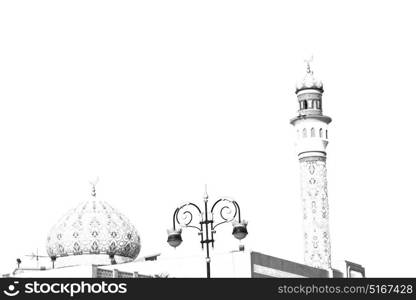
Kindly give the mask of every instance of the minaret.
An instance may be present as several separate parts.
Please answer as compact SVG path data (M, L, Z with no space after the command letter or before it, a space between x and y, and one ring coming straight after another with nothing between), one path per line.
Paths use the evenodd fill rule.
M323 87L322 82L316 79L310 67L311 59L306 61L307 65L305 77L296 85L296 94L298 99L299 105L298 115L289 122L296 128L296 151L298 155L300 166L301 190L301 196L303 207L304 254L304 260L305 264L315 267L325 269L331 268L331 250L329 230L329 213L327 187L326 150L328 142L328 125L331 121L330 117L323 115L322 108L322 101Z

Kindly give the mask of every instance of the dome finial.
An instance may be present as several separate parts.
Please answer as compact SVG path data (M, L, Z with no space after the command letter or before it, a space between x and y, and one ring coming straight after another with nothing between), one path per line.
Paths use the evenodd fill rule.
M307 73L309 73L313 74L313 71L311 69L310 64L313 60L313 56L312 54L309 58L304 60L304 61L306 64L306 69Z
M97 185L99 181L99 178L98 175L94 181L89 181L90 185L91 183L92 189L91 195L94 197L96 197L96 185Z

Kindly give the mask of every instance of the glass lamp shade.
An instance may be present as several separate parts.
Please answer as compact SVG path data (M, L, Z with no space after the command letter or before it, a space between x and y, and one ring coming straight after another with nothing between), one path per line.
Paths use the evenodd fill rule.
M247 228L247 224L243 223L237 223L233 225L233 229L232 234L236 239L240 240L244 239L247 235L248 233Z
M179 231L175 231L170 233L169 232L167 241L169 245L175 248L179 246L182 242L181 232Z

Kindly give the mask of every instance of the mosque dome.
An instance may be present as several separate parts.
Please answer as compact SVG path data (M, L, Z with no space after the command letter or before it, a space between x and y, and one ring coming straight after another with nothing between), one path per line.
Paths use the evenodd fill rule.
M141 247L140 237L136 229L127 218L112 207L107 202L97 199L95 191L95 185L93 188L92 197L66 213L50 231L47 238L47 253L53 261L59 258L84 256L84 261L101 264L105 264L132 261L137 257L140 251ZM99 260L95 259L98 257L102 258Z

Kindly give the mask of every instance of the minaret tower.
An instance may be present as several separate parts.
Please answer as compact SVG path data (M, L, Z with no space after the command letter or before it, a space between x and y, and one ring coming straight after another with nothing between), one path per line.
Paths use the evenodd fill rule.
M316 79L310 66L311 59L305 61L307 66L305 77L296 85L296 94L298 99L299 105L298 115L289 122L296 128L296 151L298 155L300 166L301 190L301 196L303 207L304 254L304 260L305 264L315 267L325 269L331 268L331 250L329 230L329 213L327 187L326 150L328 142L328 125L331 121L330 117L323 115L322 106L322 101L323 87L322 82Z

